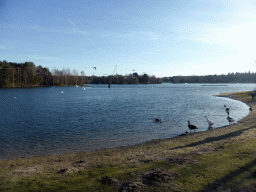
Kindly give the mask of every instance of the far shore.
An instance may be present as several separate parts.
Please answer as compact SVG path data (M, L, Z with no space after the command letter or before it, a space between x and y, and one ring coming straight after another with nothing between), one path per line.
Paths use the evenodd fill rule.
M106 149L88 152L76 153L69 153L58 155L48 155L35 157L1 160L0 163L0 191L4 190L11 191L73 191L173 191L256 191L256 122L256 111L252 110L249 115L234 124L201 132L192 133L167 139L160 139L129 146ZM250 92L243 92L239 93L222 93L217 96L231 98L245 103L253 108L256 106L256 102L251 99Z
M75 85L34 85L32 86L16 86L12 87L14 86L6 87L0 87L0 89L5 89L20 88L34 88L49 87L55 87L53 86L60 87L66 87L77 86ZM82 85L77 85L80 86Z

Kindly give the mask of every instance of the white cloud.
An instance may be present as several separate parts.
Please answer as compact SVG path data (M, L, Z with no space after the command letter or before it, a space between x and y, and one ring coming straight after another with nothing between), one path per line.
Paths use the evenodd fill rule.
M223 43L223 34L222 34L224 29L219 27L215 27L210 25L198 26L183 26L175 33L180 34L176 37L180 39L188 40L196 42L200 42L210 44L219 44Z
M255 50L256 40L255 36L256 32L256 22L252 23L241 24L230 28L225 31L224 30L223 36L224 40L233 45L241 49L245 49L249 51L251 50Z
M256 40L255 36L256 32L256 22L248 22L250 23L245 23L234 25L224 26L226 27L202 26L201 28L197 27L195 27L187 31L181 28L182 34L178 37L181 38L192 41L205 43L210 44L220 44L224 45L233 46L240 49L253 50L255 49Z

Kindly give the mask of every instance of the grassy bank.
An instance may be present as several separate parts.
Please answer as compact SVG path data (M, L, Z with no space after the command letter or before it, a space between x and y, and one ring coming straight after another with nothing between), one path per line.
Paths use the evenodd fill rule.
M50 155L38 157L3 160L0 161L0 191L73 191L172 191L256 191L256 143L255 139L256 135L256 121L255 116L256 110L253 110L248 116L233 125L198 133L181 136L169 139L155 140L132 146L123 147L83 153L73 153L58 155ZM242 93L233 93L223 94L219 95L242 101L255 108L255 102L251 100L250 92L244 92Z

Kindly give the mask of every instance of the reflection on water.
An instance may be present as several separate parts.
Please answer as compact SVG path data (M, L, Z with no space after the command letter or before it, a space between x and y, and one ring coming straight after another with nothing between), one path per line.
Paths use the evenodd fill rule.
M79 87L56 87L34 88L0 89L0 102L1 106L0 115L0 159L34 155L39 155L77 151L84 151L135 144L154 139L173 137L188 130L187 125L188 120L199 128L199 131L207 130L208 126L205 115L215 122L213 128L228 125L227 116L225 111L224 104L231 108L230 116L237 120L242 118L247 115L249 111L247 106L243 103L225 98L211 96L223 92L251 91L255 86L252 84L229 84L226 86L209 86L197 84L163 84L161 85L113 85L110 89L105 85L93 85L87 88ZM162 123L153 121L156 117L163 119Z

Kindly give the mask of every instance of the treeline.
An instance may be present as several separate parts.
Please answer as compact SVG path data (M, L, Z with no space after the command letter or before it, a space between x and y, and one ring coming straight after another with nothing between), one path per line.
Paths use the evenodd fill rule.
M221 74L223 75L215 75L197 76L180 76L164 77L162 78L163 82L176 83L256 83L256 73L252 73L249 71L250 72L240 73L228 73L227 75Z
M70 69L66 69L58 70L60 69L55 69L51 71L47 68L40 66L42 65L36 66L33 62L17 63L9 62L5 61L0 61L0 87L12 87L35 86L50 86L55 85L59 86L80 85L87 84L91 82L92 77L85 76L84 71L81 71L80 76L77 70L70 71Z
M91 83L94 84L108 84L110 81L111 83L112 84L160 84L162 83L162 79L161 78L157 78L154 76L150 76L144 73L143 75L139 75L138 73L132 73L134 74L124 75L126 76L120 75L106 76L96 77L92 78Z
M33 62L18 63L8 62L4 60L5 61L0 61L0 86L3 87L8 87L27 86L31 86L36 84L39 85L51 85L52 83L52 78L51 74L48 69L41 66L35 66Z
M5 61L0 61L0 87L11 87L34 86L50 86L54 85L61 86L77 85L92 84L107 84L111 81L112 84L137 84L144 83L142 84L155 83L161 83L163 79L152 76L148 76L147 74L139 75L136 73L124 76L117 74L113 76L103 76L99 77L93 76L86 76L83 70L79 73L75 68L71 73L70 69L64 69L60 70L58 69L54 69L50 72L49 68L42 67L41 65L37 66L32 62L19 63L9 62Z
M83 70L80 73L76 70L70 71L70 69L54 69L50 72L49 68L42 67L41 65L37 66L32 62L18 63L9 62L5 61L0 61L0 87L11 87L34 86L50 86L54 85L61 86L75 85L94 84L107 84L111 81L111 84L159 84L163 82L176 83L256 83L256 73L247 72L243 73L231 73L219 75L193 76L177 76L158 78L154 76L150 76L145 73L141 75L137 73L126 75L118 75L118 74L110 76L86 76Z

